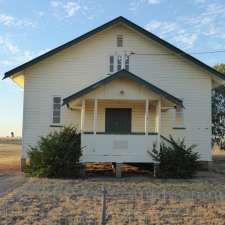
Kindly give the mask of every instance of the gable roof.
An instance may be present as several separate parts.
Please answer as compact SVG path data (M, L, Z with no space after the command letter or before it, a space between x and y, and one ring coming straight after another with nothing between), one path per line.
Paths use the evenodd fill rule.
M183 107L183 103L181 99L177 98L163 90L150 83L136 75L126 70L121 70L117 72L93 84L63 99L63 105L67 104L72 101L77 99L93 91L102 85L104 85L109 83L114 80L116 80L123 77L127 77L127 78L136 82L144 86L157 94L158 94L164 97L168 100L174 103Z
M204 63L199 60L188 54L171 44L167 42L150 32L144 29L136 24L125 18L121 16L120 16L84 34L75 39L72 40L56 48L51 50L46 53L35 58L13 69L6 72L3 79L4 79L13 75L49 57L61 51L86 39L95 34L108 28L113 25L117 24L118 23L123 23L141 33L151 39L157 42L167 48L189 60L201 67L212 73L212 74L221 79L225 80L225 75L221 73Z

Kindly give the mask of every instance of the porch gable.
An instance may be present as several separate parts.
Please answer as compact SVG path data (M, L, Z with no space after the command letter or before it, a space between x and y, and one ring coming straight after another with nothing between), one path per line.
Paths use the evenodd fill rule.
M137 83L142 86L146 88L150 91L162 97L178 106L183 107L183 103L182 100L174 96L154 85L150 83L136 75L126 70L121 70L117 72L93 84L63 99L63 105L69 105L69 103L78 99L92 92L98 88L102 87L102 86L112 82L113 81L123 78L126 78Z

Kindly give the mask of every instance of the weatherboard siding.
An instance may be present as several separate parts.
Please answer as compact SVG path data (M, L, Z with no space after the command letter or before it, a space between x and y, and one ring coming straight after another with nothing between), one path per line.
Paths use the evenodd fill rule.
M116 25L83 41L76 45L62 51L25 70L23 135L24 139L23 146L23 157L26 157L26 152L28 145L33 145L37 143L39 136L44 135L57 128L50 127L52 120L52 96L58 95L64 98L84 88L101 79L106 77L109 72L109 55L119 52L130 51L138 53L155 53L159 54L171 52L165 48L130 29L124 26ZM170 133L176 137L185 137L188 143L194 143L198 145L197 149L200 153L203 160L210 160L211 118L211 79L208 73L204 70L179 56L171 55L157 55L152 56L132 55L130 59L130 71L167 92L179 98L184 98L185 114L185 130L173 130L173 110L162 112L161 133L168 137ZM62 109L62 124L71 124L80 126L80 111L69 111L65 105ZM116 35L121 33L124 37L124 47L116 48ZM138 123L137 130L141 130L142 122ZM136 120L141 118L144 114L140 113ZM88 126L91 126L91 116L88 122ZM104 123L100 121L102 129Z

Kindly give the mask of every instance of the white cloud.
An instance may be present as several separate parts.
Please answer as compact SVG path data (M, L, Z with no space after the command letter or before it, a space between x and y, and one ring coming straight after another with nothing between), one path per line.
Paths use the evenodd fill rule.
M172 32L173 31L178 29L178 27L176 23L172 22L166 22L155 20L154 20L150 22L146 25L146 29L150 31L156 31L160 33L161 35Z
M3 66L15 66L30 60L33 58L43 54L50 50L49 48L38 50L40 51L32 51L25 49L19 47L6 37L2 36L0 36L0 65Z
M10 40L4 37L0 36L0 45L2 49L10 53L11 54L15 55L16 54L19 52L19 48L15 45L9 41Z
M56 8L60 6L60 2L58 1L51 1L50 3L52 7L56 7Z
M161 37L170 41L174 44L185 49L189 49L193 47L198 38L198 36L197 34L193 34L187 31L177 23L175 22L162 21L156 20L152 20L154 21L150 21L146 26L146 29L150 31L155 33Z
M207 38L207 44L208 48L216 49L215 44L225 40L225 28L224 24L225 18L225 3L209 3L199 8L198 14L191 13L193 15L177 17L175 23L174 21L170 21L152 20L146 25L146 29L155 33L161 37L184 49L188 49L193 48L196 43L197 43L198 39L202 39ZM207 0L195 0L196 3L206 3ZM201 47L201 43L199 42L199 43Z
M7 66L12 64L12 62L8 60L0 60L0 65Z
M13 24L14 20L15 19L11 16L3 14L1 14L0 17L0 23L2 23L4 25L9 26Z
M75 15L81 8L81 6L75 1L60 1L54 0L50 2L50 3L54 11L55 15L57 15L58 17L62 16L65 17L71 17Z
M37 15L41 17L45 15L45 12L41 11L40 11L36 13L38 14Z
M129 10L133 11L137 11L139 8L141 6L145 4L153 5L160 4L161 2L161 0L132 0L130 3L130 5Z
M198 33L205 36L210 37L216 38L220 38L224 39L225 37L225 28L224 24L225 16L225 5L224 3L220 4L212 3L204 7L204 11L199 14L200 15L190 17L185 19L184 18L184 23L188 26L192 27L193 30Z
M206 1L208 0L192 0L195 2L193 3L200 4L206 3Z
M160 2L160 0L147 0L147 3L150 4L159 4Z
M2 14L0 14L0 24L1 24L8 27L34 27L35 25L34 23L26 19L19 19L10 15Z
M198 37L197 34L193 34L183 33L184 34L180 34L174 37L174 39L175 43L180 44L185 47L184 48L184 49L188 49L192 48L197 40Z
M79 12L80 7L78 3L74 2L68 2L64 7L68 17L70 17L74 15L78 10Z

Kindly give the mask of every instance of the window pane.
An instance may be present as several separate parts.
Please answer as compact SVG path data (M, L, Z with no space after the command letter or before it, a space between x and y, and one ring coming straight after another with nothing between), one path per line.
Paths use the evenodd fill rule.
M114 70L114 66L112 65L110 65L110 72L113 72Z
M120 71L122 68L122 56L118 56L117 63L117 71Z
M55 111L57 110L53 111L53 117L57 116L58 118L60 115L60 111Z
M123 45L123 36L121 35L117 35L117 47L122 47Z
M54 103L61 103L61 97L54 97L53 100Z
M114 62L114 56L110 56L110 64L113 64Z
M114 56L110 56L110 61L109 59L110 63L110 67L109 70L110 72L114 72Z
M54 110L60 110L61 106L61 104L54 104L53 107Z
M53 123L60 123L60 117L53 117Z

